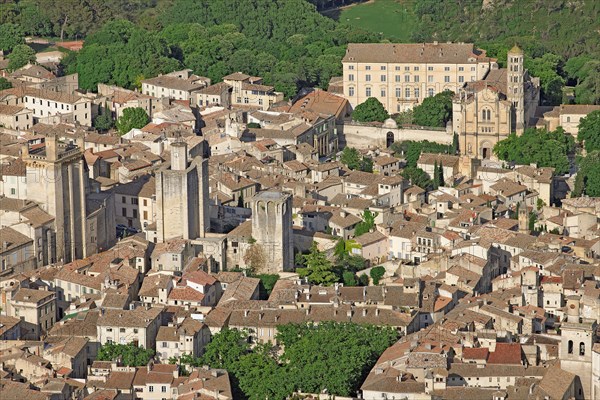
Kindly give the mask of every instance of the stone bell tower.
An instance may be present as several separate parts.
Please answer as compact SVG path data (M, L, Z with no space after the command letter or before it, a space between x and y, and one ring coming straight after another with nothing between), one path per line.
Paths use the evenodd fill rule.
M561 341L559 353L561 362L561 368L578 376L580 380L580 387L576 387L575 392L577 399L591 399L592 379L592 348L596 340L597 321L593 319L582 318L580 308L580 297L576 295L567 297L566 314L565 320L561 323Z
M507 53L507 64L508 68L507 79L507 99L512 103L512 130L519 134L523 132L525 127L525 111L524 76L524 52L516 45Z

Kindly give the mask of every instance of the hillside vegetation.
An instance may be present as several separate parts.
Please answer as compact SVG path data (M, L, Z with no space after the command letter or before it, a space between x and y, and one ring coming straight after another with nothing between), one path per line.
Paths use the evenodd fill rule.
M340 23L363 28L378 34L383 33L382 40L409 42L429 42L438 41L471 42L488 51L489 56L498 57L500 65L505 66L507 51L516 43L523 48L526 54L526 66L532 75L540 77L542 84L542 98L544 104L557 104L574 100L563 95L563 87L575 86L576 103L600 104L600 2L596 0L488 0L483 7L483 0L457 0L453 1L423 0L407 1L375 0L368 3L356 4L342 10L339 19ZM371 23L370 14L378 14L380 19ZM406 22L406 15L413 15L414 21Z

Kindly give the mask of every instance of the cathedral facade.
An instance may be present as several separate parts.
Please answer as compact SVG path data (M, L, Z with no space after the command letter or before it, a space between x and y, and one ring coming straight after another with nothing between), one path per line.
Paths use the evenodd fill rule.
M468 83L458 91L453 100L453 131L459 135L459 147L462 154L473 158L486 159L493 158L493 148L496 143L506 138L513 132L520 134L529 126L529 121L534 115L539 102L540 92L540 85L539 78L530 77L528 73L524 68L524 55L522 50L515 45L507 54L507 68L498 68L490 70L482 80Z

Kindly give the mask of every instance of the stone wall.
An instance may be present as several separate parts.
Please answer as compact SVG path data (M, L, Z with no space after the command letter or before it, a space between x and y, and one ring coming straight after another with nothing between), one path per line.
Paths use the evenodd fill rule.
M386 148L390 143L410 140L417 141L427 140L443 144L451 144L453 139L452 128L432 128L422 127L398 128L396 124L393 120L387 120L383 125L379 126L351 121L345 121L341 124L336 125L340 138L341 147L348 146L360 149L374 148L375 147Z

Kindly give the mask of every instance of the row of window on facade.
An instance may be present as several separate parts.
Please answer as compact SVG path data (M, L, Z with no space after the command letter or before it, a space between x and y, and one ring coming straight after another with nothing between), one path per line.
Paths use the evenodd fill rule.
M417 99L421 97L420 92L420 88L415 88L411 90L411 88L404 88L404 98L416 98ZM365 87L365 97L372 97L372 87ZM395 88L395 97L402 98L402 88ZM430 87L427 91L427 96L431 97L435 95L435 89ZM351 86L348 89L348 96L355 96L355 88ZM387 90L384 88L380 88L380 97L387 97Z
M61 102L60 106L61 110L65 110L65 104ZM54 101L54 108L58 110L58 103ZM33 105L37 104L36 103L36 100L37 99L33 98L31 100ZM43 105L43 101L41 98L39 101L39 105ZM51 102L47 100L47 106L49 107L51 106ZM84 102L84 108L88 109L88 104ZM66 111L69 111L70 109L68 104L66 104ZM76 112L77 109L77 105L76 103L73 107ZM25 97L25 102L28 102L28 97Z
M411 69L414 71L419 71L421 67L417 66L415 66ZM465 70L464 66L459 66L457 71L461 72ZM444 71L450 71L452 67L448 66L444 66ZM395 70L397 71L401 71L402 70L402 66L395 66ZM387 66L383 65L379 67L383 71L387 70ZM410 71L411 67L409 66L404 66L404 71ZM429 71L434 71L434 66L428 66L427 69ZM349 65L348 68L350 70L355 70L354 65ZM371 66L366 64L365 69L366 70L371 70ZM475 71L476 67L474 66L470 66L471 71Z
M413 75L413 82L417 83L420 82L420 75ZM427 79L429 83L434 83L435 79L433 75L428 75ZM451 76L447 75L443 77L445 83L451 83ZM466 78L462 75L458 76L458 83L464 83ZM387 82L387 75L380 75L380 82ZM411 75L404 75L404 82L411 82ZM348 74L348 81L355 81L355 77L354 74ZM365 77L365 81L368 82L372 81L372 76L368 73ZM402 82L402 77L399 75L395 75L395 82ZM475 76L471 76L471 81L475 81Z

